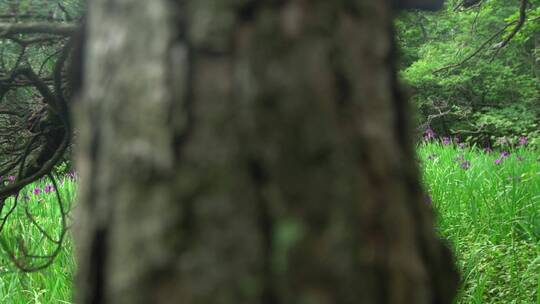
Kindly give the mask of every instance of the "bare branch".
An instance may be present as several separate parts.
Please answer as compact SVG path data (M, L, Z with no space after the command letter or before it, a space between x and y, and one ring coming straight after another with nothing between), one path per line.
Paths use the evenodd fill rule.
M481 51L485 49L488 44L489 44L505 31L507 28L516 23L517 22L511 22L506 25L501 29L484 42L484 43L468 56L458 63L445 66L434 71L433 72L433 73L437 73L450 69L458 67L464 64L481 52Z
M536 21L539 18L535 18L531 20L527 20L527 16L526 12L528 4L528 0L520 0L519 18L518 19L507 24L488 39L473 52L465 58L458 63L453 64L445 66L432 72L437 73L461 66L480 53L494 40L499 36L503 34L509 27L515 25L510 34L499 43L496 44L492 55L491 62L497 56L501 49L507 45L515 36L520 30L526 22ZM478 1L475 5L481 4L483 2Z
M77 30L77 25L73 24L63 23L40 23L36 22L34 23L0 23L0 37L12 35L17 34L47 34L63 36L70 36Z
M520 30L523 26L526 20L526 12L528 1L529 0L521 0L520 5L520 13L519 18L516 25L512 31L502 42L497 45L497 48L494 53L491 60L493 60L497 55L502 48L505 47Z

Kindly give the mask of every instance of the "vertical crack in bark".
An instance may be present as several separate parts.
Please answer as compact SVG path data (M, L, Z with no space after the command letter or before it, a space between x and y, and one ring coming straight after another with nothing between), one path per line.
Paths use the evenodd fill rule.
M194 52L188 37L188 5L187 1L169 0L170 11L170 21L173 25L174 31L170 38L166 60L167 72L167 87L170 94L168 123L172 131L171 146L174 156L174 166L177 170L181 164L184 150L194 130L195 121L194 108ZM176 225L181 236L176 238L177 244L175 248L177 254L184 252L192 245L196 235L195 231L196 221L194 206L195 197L201 193L197 188L193 193L181 197L177 195L176 200L180 203L178 219Z
M341 68L335 68L334 74L337 93L336 102L339 107L342 107L350 103L351 97L351 85L350 81L342 70Z
M173 142L173 146L177 160L181 158L183 148L190 136L193 132L195 123L194 108L193 83L194 75L194 67L192 51L189 45L186 45L187 57L184 63L186 66L185 84L184 86L185 90L181 95L182 101L181 105L182 109L180 111L185 121L179 130L178 126L175 126ZM179 84L173 82L170 86L174 87ZM171 113L177 113L179 112L172 109ZM176 103L173 103L173 108Z
M90 249L91 251L89 264L91 268L88 275L91 288L87 293L87 299L82 303L96 304L105 303L105 297L107 282L106 283L107 276L105 272L107 268L106 262L107 258L107 247L108 231L104 228L99 228L93 233Z
M100 231L96 219L98 210L96 198L98 189L96 178L98 170L98 159L100 143L100 128L98 127L90 134L89 147L90 148L88 161L90 165L90 177L88 181L88 190L85 191L89 197L86 198L87 206L89 212L85 215L89 223L92 223L90 227L91 231L87 236L91 239L86 241L90 244L90 253L83 253L88 255L88 262L85 266L83 274L83 279L88 284L89 290L84 290L83 297L83 303L104 303L105 283L103 273L105 265L103 261L106 250L103 241L104 235L99 236ZM91 117L99 116L94 112L90 112ZM89 118L84 127L88 128Z
M87 226L78 228L81 235L83 251L78 253L85 262L79 266L78 275L79 286L84 286L85 288L79 289L77 297L80 303L96 304L101 303L106 303L106 287L108 283L106 272L107 267L108 237L108 228L106 220L108 214L102 214L105 210L99 206L99 201L100 191L97 179L99 175L101 159L101 129L100 125L95 125L91 131L89 124L95 122L99 116L99 109L94 107L86 108L88 117L85 118L81 128L86 128L90 138L85 142L82 143L88 151L82 160L85 163L89 165L86 175L86 188L82 188L83 192L81 193L82 199L85 205L81 206L85 209L84 220ZM85 108L90 106L87 101Z
M256 195L258 210L258 218L259 228L262 235L262 276L263 286L260 297L260 304L279 304L280 300L277 296L274 283L275 279L272 262L274 253L273 242L274 221L268 203L264 197L262 191L268 181L267 173L260 161L251 158L248 162L248 169L255 186Z
M172 142L177 160L181 158L182 150L193 131L195 118L194 115L194 98L193 94L194 74L194 53L187 36L188 27L187 16L187 4L173 1L171 5L175 10L174 14L176 34L172 39L168 57L169 63L168 87L171 88L170 117L171 124L174 132ZM181 99L178 103L176 99Z

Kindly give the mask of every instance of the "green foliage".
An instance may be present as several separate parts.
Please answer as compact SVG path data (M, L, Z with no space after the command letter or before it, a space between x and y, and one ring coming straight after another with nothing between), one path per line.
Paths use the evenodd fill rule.
M402 77L411 88L412 98L419 110L419 122L425 126L430 125L440 134L459 134L481 144L497 144L497 139L523 135L533 138L538 136L540 115L540 22L537 18L540 14L540 1L530 1L531 5L527 12L528 19L522 28L506 47L499 49L500 42L506 38L514 28L513 24L505 28L506 24L517 21L519 14L518 1L493 0L483 2L482 6L471 9L454 11L457 1L449 1L446 10L435 14L415 12L404 14L397 22L399 33L398 41L402 49ZM499 35L494 35L504 28Z

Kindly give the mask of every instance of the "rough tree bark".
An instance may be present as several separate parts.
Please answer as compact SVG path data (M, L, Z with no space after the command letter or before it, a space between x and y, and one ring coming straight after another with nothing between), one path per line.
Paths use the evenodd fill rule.
M251 1L247 0L95 0L90 2L83 100L78 106L80 195L77 236L79 266L77 303L317 304L336 303L451 303L458 282L451 255L435 235L431 213L422 198L407 105L398 87L395 69L391 1L371 0L328 1L324 0Z

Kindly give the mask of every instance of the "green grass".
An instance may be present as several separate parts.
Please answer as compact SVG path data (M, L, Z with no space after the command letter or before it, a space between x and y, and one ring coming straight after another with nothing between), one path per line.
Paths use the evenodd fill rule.
M511 151L508 157L502 158L499 152L487 153L478 149L460 149L452 145L446 146L435 143L423 145L418 149L424 174L424 182L433 200L433 206L438 216L438 228L441 235L449 239L454 248L463 278L463 285L457 303L540 303L540 152L522 148ZM461 167L466 160L471 163L467 170ZM503 159L499 165L495 163L496 159Z
M500 153L487 154L477 149L465 149L433 143L420 146L418 150L424 175L424 182L433 200L433 207L438 217L438 228L441 235L449 239L457 256L463 282L457 303L525 303L540 304L540 170L539 151L520 149L515 150L499 164L495 164L495 160L500 157ZM36 273L24 273L13 269L5 253L0 254L0 303L72 303L72 278L76 267L72 251L71 239L68 235L58 257L50 267ZM60 225L57 201L54 194L43 194L31 195L28 201L21 199L18 207L8 222L0 238L9 248L17 248L18 237L22 235L25 245L33 252L49 252L54 249L53 244L42 237L42 233L30 224L24 213L25 204L48 233L53 234ZM72 202L75 195L76 184L68 179L59 189L65 202ZM46 182L41 182L25 189L26 194L36 187L44 189ZM461 167L466 160L471 163L467 170ZM9 201L7 208L14 202Z
M15 209L8 219L0 237L0 247L2 251L0 255L0 303L24 304L29 303L71 303L72 295L72 280L75 269L75 262L72 252L72 244L70 234L66 235L59 253L50 266L37 272L23 272L15 268L6 249L14 252L20 260L35 266L43 265L48 259L37 259L21 260L23 246L29 254L38 255L48 255L54 251L57 245L44 236L43 231L54 240L58 239L62 226L57 197L55 192L45 193L44 189L50 181L45 180L27 187L21 192ZM68 178L61 178L58 185L62 199L63 205L66 210L70 209L75 196L76 183ZM2 213L3 218L14 203L14 199L8 199ZM27 216L26 209L39 227ZM40 188L41 193L33 194L35 188Z

